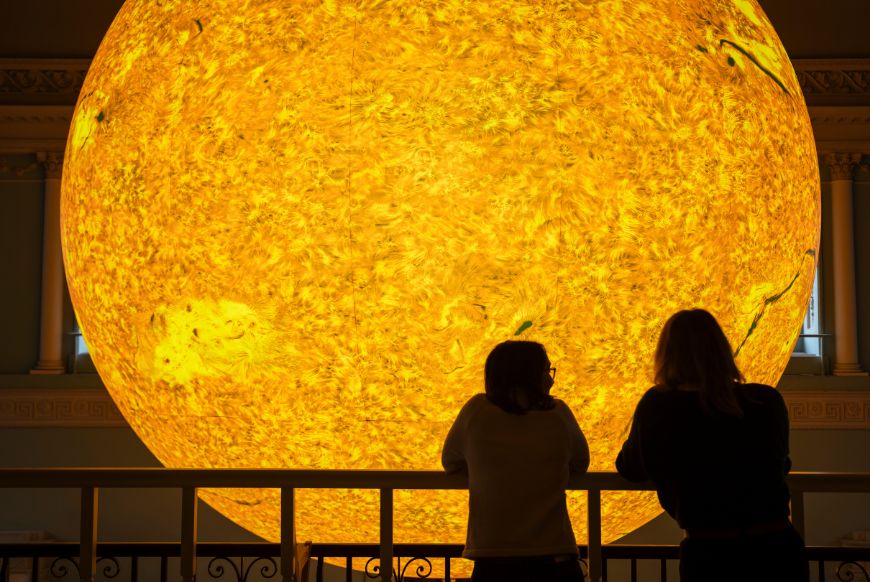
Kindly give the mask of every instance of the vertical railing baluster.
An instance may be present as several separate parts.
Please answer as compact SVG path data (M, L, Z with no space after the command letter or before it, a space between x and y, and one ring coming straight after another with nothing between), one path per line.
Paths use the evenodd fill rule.
M324 582L323 572L323 568L324 556L317 557L317 565L315 571L315 582ZM306 580L302 582L307 582Z
M181 539L181 576L183 582L194 582L196 577L197 510L197 487L183 487L182 492L182 516Z
M138 582L138 556L131 556L131 575L130 582Z
M825 563L821 558L818 562L818 582L825 582L826 578L825 567Z
M382 582L391 582L392 574L393 546L393 489L380 489L380 577Z
M98 500L99 490L95 487L82 487L81 492L80 552L79 570L81 582L93 582L96 568L96 550L97 534Z
M353 561L351 556L346 557L345 582L352 582L353 566Z
M661 582L667 582L668 577L667 560L665 559L660 559L660 578Z
M315 582L323 582L324 578L323 577L323 568L324 556L317 557L317 565L315 571ZM302 582L307 582L306 580Z
M296 582L296 551L295 542L296 538L295 525L295 490L291 487L281 487L281 494L280 553L282 578L283 582ZM301 572L301 563L299 568Z
M161 562L160 563L160 582L168 582L168 557L164 555L160 557Z
M445 558L445 582L450 582L451 572L451 559L449 556Z
M630 582L637 582L637 559L631 557L630 562Z
M588 520L589 578L591 582L597 582L601 579L602 569L601 528L601 494L599 489L589 489L587 492L587 506Z
M801 489L796 491L791 491L791 515L792 523L796 531L800 534L801 538L805 539L805 528L804 493Z
M0 581L5 582L9 582L9 562L11 558L8 556L0 557Z
M31 582L39 582L39 556L33 556L31 563Z

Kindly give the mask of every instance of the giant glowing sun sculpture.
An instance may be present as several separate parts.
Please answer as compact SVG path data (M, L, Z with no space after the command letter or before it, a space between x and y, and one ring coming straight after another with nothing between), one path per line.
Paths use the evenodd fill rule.
M439 469L440 444L463 401L482 389L482 362L495 343L515 336L543 341L559 371L554 392L571 405L590 441L594 470L610 470L634 406L650 382L651 352L663 321L678 308L705 306L721 319L749 380L775 383L789 358L810 293L818 239L820 205L816 154L807 110L787 55L755 0L409 1L127 0L91 65L76 110L67 147L62 209L63 246L73 303L99 372L131 427L166 466ZM320 541L372 541L378 533L374 492L300 491L297 496L299 536ZM465 492L397 492L396 539L408 542L460 542L465 538ZM203 498L236 522L267 538L277 538L277 491L202 491ZM612 541L660 512L653 494L606 494L603 539ZM583 494L568 495L578 539L586 536Z

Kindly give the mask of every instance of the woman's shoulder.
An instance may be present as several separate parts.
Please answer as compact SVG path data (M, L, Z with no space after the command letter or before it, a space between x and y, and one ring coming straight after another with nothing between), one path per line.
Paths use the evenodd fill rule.
M780 392L769 385L754 383L737 384L737 389L744 397L750 401L769 403L769 404L784 405L784 400Z
M470 397L463 405L459 412L459 416L466 417L487 404L488 402L485 393L479 393Z
M468 399L463 407L465 409L472 409L484 406L489 403L485 393L477 393Z
M691 393L684 391L677 390L661 385L654 385L646 390L639 402L638 406L655 406L666 402L670 402L683 396Z
M552 406L546 409L542 409L541 412L547 412L556 414L562 416L569 416L573 418L574 414L569 405L563 400L557 397L552 397Z
M660 385L656 385L649 388L642 396L636 406L636 415L647 418L667 418L675 414L679 414L688 407L692 409L698 407L698 393L693 391L679 390Z
M579 429L582 435L582 430L580 430L577 418L574 412L566 402L554 396L552 400L553 404L551 408L541 411L542 412L552 415L560 419L562 425L567 428L570 434L574 435Z

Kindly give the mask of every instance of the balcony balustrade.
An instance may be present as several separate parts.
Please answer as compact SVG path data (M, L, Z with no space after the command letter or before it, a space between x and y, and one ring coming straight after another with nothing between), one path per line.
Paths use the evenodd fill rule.
M81 492L80 543L0 543L0 582L8 582L11 558L33 558L32 581L39 579L39 558L52 558L52 575L64 575L74 568L81 582L93 582L98 572L105 578L116 578L120 569L119 558L131 559L130 582L137 582L139 558L160 558L161 582L168 580L169 558L179 557L181 582L195 582L198 556L209 556L208 573L219 578L230 568L235 572L237 582L247 582L249 573L256 570L264 579L280 577L283 582L303 582L297 579L294 508L295 490L314 488L371 489L380 490L380 535L379 544L313 544L309 556L318 558L316 576L319 582L323 577L323 558L345 558L349 582L353 557L367 558L366 575L384 582L430 576L433 558L444 560L445 581L450 579L451 560L461 556L461 544L400 544L393 539L393 491L398 490L427 490L466 489L466 477L431 471L227 469L147 469L0 469L0 488L75 488ZM280 543L197 544L197 489L206 488L273 488L281 490L281 539ZM100 488L165 488L181 490L180 543L98 543L97 524ZM630 483L614 473L593 472L570 480L568 489L588 492L588 544L579 547L589 581L607 580L608 560L629 560L631 581L636 582L638 560L659 560L661 582L667 581L666 561L678 559L678 546L601 545L601 491L651 490L651 484ZM870 474L832 473L794 473L787 477L792 496L792 521L798 531L804 534L804 498L806 493L870 493ZM838 579L856 582L869 579L862 562L870 561L870 548L812 547L808 550L819 580L825 580L825 563L839 562ZM240 563L227 556L240 556Z

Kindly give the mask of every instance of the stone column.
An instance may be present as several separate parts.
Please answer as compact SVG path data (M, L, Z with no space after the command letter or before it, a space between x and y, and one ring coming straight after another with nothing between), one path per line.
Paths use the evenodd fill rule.
M31 374L64 374L66 370L62 357L63 331L62 323L64 276L60 238L60 195L63 154L54 152L37 154L39 161L43 166L45 172L44 187L44 220L40 336L39 359L35 368L31 370Z
M839 376L867 376L858 359L854 229L853 204L853 172L863 156L859 153L832 153L824 155L823 162L830 168L831 174L832 206L832 236L835 330L835 359L833 367L833 374Z

